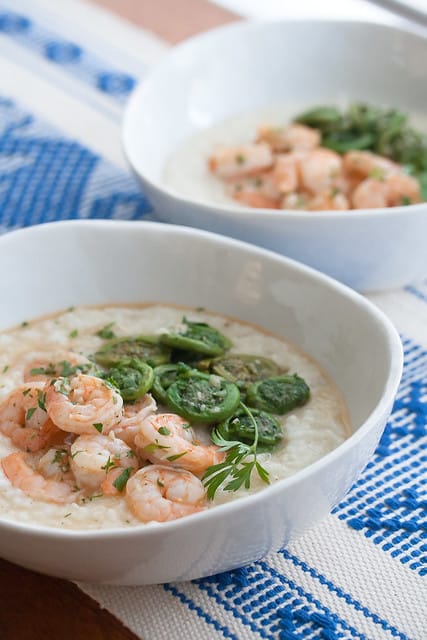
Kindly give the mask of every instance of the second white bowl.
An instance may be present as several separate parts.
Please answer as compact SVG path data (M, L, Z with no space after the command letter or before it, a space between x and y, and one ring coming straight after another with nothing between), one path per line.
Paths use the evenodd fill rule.
M258 244L299 260L324 272L359 290L368 291L402 286L427 274L427 256L424 239L427 234L427 203L384 209L341 212L303 212L256 210L232 204L219 204L187 196L167 186L164 179L165 164L172 153L185 139L230 117L281 104L296 108L294 112L320 104L340 104L353 101L365 101L372 104L399 108L408 113L425 113L425 88L427 84L427 40L415 34L380 24L334 21L291 21L270 23L243 23L222 28L192 39L175 49L144 81L131 98L124 118L123 133L125 152L161 220L202 228Z

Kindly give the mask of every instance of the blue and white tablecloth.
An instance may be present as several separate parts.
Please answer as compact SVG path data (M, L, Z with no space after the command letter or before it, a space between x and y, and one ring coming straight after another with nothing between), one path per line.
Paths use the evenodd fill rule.
M328 518L294 544L248 567L192 582L135 588L78 585L145 640L279 638L285 640L320 639L427 640L427 595L425 578L427 553L426 436L427 408L427 282L371 297L395 323L401 333L405 352L404 374L393 412L376 452L359 481ZM33 224L69 218L106 218L139 219L152 214L150 205L126 167L120 147L120 117L128 95L147 67L160 57L167 47L150 35L75 0L57 4L46 0L0 0L0 228L2 232Z

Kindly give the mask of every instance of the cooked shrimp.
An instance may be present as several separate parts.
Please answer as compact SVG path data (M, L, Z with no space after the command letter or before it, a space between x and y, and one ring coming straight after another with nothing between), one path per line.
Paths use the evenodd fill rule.
M393 206L406 205L418 203L421 201L420 187L418 180L402 172L403 173L395 173L390 175L386 178L386 182L388 191L388 205Z
M68 447L56 447L54 448L50 448L38 461L36 467L37 471L41 473L43 477L58 481L70 480L70 482L74 481L74 477L70 470L70 463Z
M107 495L115 495L119 493L113 483L126 468L131 472L137 469L138 465L137 459L132 449L126 445L124 441L116 437L111 432L109 436L97 435L80 435L71 446L70 465L78 486L92 491L100 489Z
M325 191L317 194L313 198L309 200L307 208L313 211L320 211L347 210L350 208L350 204L346 196L341 192L335 189L329 189Z
M315 194L320 193L335 186L337 181L342 177L342 166L343 168L342 158L336 152L324 148L320 148L314 150L307 154L300 163L301 181L302 188Z
M271 171L267 171L229 184L226 190L231 197L248 206L256 208L278 208L281 194L276 185L276 181Z
M231 179L238 178L260 172L271 167L273 163L273 155L270 147L266 144L247 144L220 148L211 155L208 161L209 169L220 178L225 179Z
M126 488L126 499L129 506L137 518L143 522L155 521L160 522L177 519L205 509L205 490L201 481L189 471L174 469L160 465L149 465L136 473L133 477L128 480Z
M401 171L399 165L388 159L368 151L348 151L343 158L343 165L346 172L360 175L362 177L366 177L370 176L374 177L383 178L387 175Z
M2 459L1 463L4 473L13 486L21 490L31 498L38 501L61 503L76 502L80 496L80 492L76 491L74 486L66 482L47 479L41 474L34 470L28 463L28 455L22 452L17 452L9 455Z
M50 383L47 387L45 404L48 415L60 429L78 434L93 434L96 430L100 433L108 433L112 427L120 421L122 414L123 399L115 389L99 378L83 374L78 374L69 379L61 377Z
M305 158L307 154L303 152L295 152L291 153L277 155L273 171L273 175L276 186L281 195L298 191L300 180L300 164Z
M0 404L0 432L9 437L15 446L27 451L37 451L47 446L53 436L59 431L49 418L44 406L45 398L45 384L41 382L29 382L14 389Z
M149 416L143 421L135 438L136 445L140 448L141 452L149 461L170 466L177 466L197 474L203 473L208 467L222 461L223 455L215 445L203 445L195 442L193 432L187 421L175 414L168 413Z
M355 208L378 208L395 206L420 202L420 190L418 181L414 178L403 173L394 173L382 178L368 178L362 181L352 194L352 203Z
M294 210L306 210L308 207L308 202L310 198L309 194L302 192L292 192L285 195L282 200L281 205L281 209Z
M84 356L70 351L65 351L53 354L39 354L31 361L27 364L24 370L24 381L46 381L55 377L71 375L69 373L81 373L91 367L92 363ZM82 365L81 371L77 370L79 365Z
M128 446L133 447L135 446L135 437L139 430L139 426L145 418L156 411L157 405L153 397L147 393L142 398L131 404L125 404L123 408L123 416L120 422L112 428L114 435L124 441Z
M387 207L388 197L388 188L384 180L379 180L375 178L367 178L361 182L357 188L354 191L351 198L353 207L359 209L382 208Z
M267 143L276 151L302 151L311 150L319 146L321 141L321 136L319 130L299 124L293 124L287 127L282 127L262 126L258 129L257 142L263 142Z

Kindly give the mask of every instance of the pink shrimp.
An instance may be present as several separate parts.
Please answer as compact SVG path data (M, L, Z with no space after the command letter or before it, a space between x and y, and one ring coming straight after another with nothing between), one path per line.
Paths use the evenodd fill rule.
M47 479L41 474L34 470L28 463L28 455L22 452L15 452L2 459L1 463L4 473L14 487L18 488L31 498L37 501L60 503L76 502L80 496L80 492L76 491L74 486L65 482Z
M314 194L320 193L335 186L338 180L342 178L342 166L343 168L342 158L336 152L323 148L319 148L309 152L300 163L301 183L302 188L309 191Z
M156 411L157 406L155 401L151 394L145 394L142 398L131 404L125 404L123 408L123 416L120 422L116 425L112 429L116 437L122 439L128 446L133 447L135 446L135 437L139 430L139 426L145 418Z
M402 172L392 174L387 177L386 180L388 191L387 197L389 206L407 205L421 202L420 186L419 182L413 177Z
M257 142L263 142L267 143L276 151L304 151L311 150L319 146L321 141L321 136L319 130L299 124L293 124L287 127L262 126L258 129Z
M399 165L384 157L373 153L369 151L348 151L343 158L343 162L344 170L350 174L357 174L362 177L369 177L367 176L383 178L389 175L400 171Z
M157 521L162 522L173 520L204 510L206 506L205 490L201 481L189 471L174 469L160 465L149 465L139 471L128 480L126 487L126 499L129 506L137 518L143 522Z
M10 439L18 447L24 450L33 452L44 448L59 431L49 418L45 408L45 384L41 382L28 382L17 387L0 403L0 431Z
M341 192L335 189L330 189L317 194L309 200L307 208L313 211L324 211L343 210L347 210L350 208L350 204L346 196Z
M215 445L203 445L195 442L193 432L187 421L175 414L168 413L149 416L141 423L138 433L135 438L135 443L141 449L141 454L154 463L183 468L200 475L209 467L222 461L224 456Z
M238 181L227 184L226 191L230 196L244 205L256 208L278 208L280 200L281 194L276 185L276 181L271 170L255 175L249 178L243 178Z
M124 441L115 437L111 431L109 436L83 434L76 439L71 446L70 466L78 485L91 491L101 489L105 495L118 495L119 491L113 482L126 470L127 476L138 468L136 455L132 449L126 445Z
M211 155L208 161L208 165L211 172L223 179L234 179L250 175L262 171L271 167L273 163L273 155L269 145L263 144L250 144L219 148Z
M121 420L123 402L122 398L116 390L99 378L83 374L78 374L69 379L61 377L47 385L45 405L48 415L60 429L78 434L92 434L97 431L106 434Z

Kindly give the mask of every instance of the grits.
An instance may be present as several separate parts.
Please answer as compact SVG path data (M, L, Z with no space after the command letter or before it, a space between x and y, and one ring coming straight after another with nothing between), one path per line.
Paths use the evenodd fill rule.
M284 478L309 465L342 443L350 433L346 408L338 390L317 364L290 344L248 324L208 312L161 305L142 305L133 307L118 306L73 308L55 315L26 323L0 335L0 402L14 388L22 383L24 368L37 356L45 354L51 357L56 352L71 351L88 356L99 350L106 341L95 334L111 322L117 337L142 334L160 334L164 329L179 326L184 312L192 320L209 323L232 341L231 353L249 353L266 357L304 378L312 391L308 404L278 417L284 432L284 439L273 452L258 454L258 459L269 473L271 483ZM141 523L133 514L122 497L95 495L87 497L81 503L61 504L35 501L11 485L0 466L0 519L67 529L98 529L135 526ZM250 490L240 489L235 492L218 491L208 507L236 499L267 486L253 473ZM7 437L0 433L0 459L18 450ZM209 427L196 425L195 430L199 441L210 443Z

